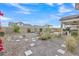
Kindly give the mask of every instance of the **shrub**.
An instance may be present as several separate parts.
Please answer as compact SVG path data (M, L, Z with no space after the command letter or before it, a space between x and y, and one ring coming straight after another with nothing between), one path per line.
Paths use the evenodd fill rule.
M74 37L77 37L78 35L78 31L71 31L71 35Z
M53 38L59 38L57 39L61 38L61 34L56 35L58 34L53 34Z
M28 27L27 32L30 33L31 31L30 27L29 29Z
M52 38L50 31L51 30L48 26L45 31L42 31L40 35L40 39L45 40Z
M66 47L68 51L73 52L74 52L77 44L76 45L76 41L74 37L70 35L68 35L66 39Z
M0 37L2 37L6 34L5 33L1 28L0 30Z
M5 33L4 32L0 32L0 36L3 37Z
M13 24L13 26L12 24L13 32L18 33L20 32L20 28L17 24Z
M44 32L40 35L40 39L45 40L52 38L51 37L51 36L49 32Z
M79 42L79 31L78 29L78 34L77 39Z
M44 30L41 28L40 27L39 32L42 32Z

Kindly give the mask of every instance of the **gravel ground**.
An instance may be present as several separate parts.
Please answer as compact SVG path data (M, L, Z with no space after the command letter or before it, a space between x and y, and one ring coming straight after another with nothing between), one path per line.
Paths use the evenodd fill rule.
M7 37L5 41L6 41L5 45L6 51L4 54L6 56L25 56L25 51L30 50L32 51L32 54L29 56L66 56L71 55L69 56L73 55L67 52L66 51L65 47L60 46L63 44L64 44L64 40L62 39L56 39L50 40L52 39L46 40L39 40L36 34L32 33L29 33L24 35L27 37L22 38L22 35L21 35L7 36ZM62 54L56 51L59 49L63 49L62 50L66 52L63 54ZM34 46L30 46L31 43L32 45L32 43L36 44Z

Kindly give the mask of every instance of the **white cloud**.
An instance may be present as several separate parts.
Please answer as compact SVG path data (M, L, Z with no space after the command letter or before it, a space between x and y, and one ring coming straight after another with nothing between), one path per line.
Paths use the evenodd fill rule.
M3 20L12 20L12 18L6 17L1 16L0 19Z
M39 25L44 25L48 23L49 23L50 20L48 19L44 19L46 20L40 20L35 23Z
M52 6L55 4L53 3L46 3L47 5ZM63 5L63 3L57 3L57 5Z
M14 5L14 3L10 3L10 5L11 5L18 8L23 11L28 11L30 10L24 7L19 4L15 3Z
M73 11L72 10L64 7L66 6L62 5L61 7L60 5L59 12L60 13L64 13Z
M75 3L72 3L72 6L75 7Z
M55 25L52 27L56 28L60 28L60 25Z
M67 13L70 15L74 15L78 13L70 12L72 13Z
M61 17L57 15L51 15L49 16L53 19L60 19Z
M11 18L2 16L0 17L1 25L4 26L8 26L8 22L14 19Z
M62 13L59 13L55 15L60 16L65 15Z
M51 3L44 3L50 6L53 6L55 4Z
M22 21L23 23L35 25L41 25L50 24L48 23L52 20L50 19L39 19L35 20L30 22L31 21ZM34 23L34 21L35 21L35 22Z
M63 5L63 3L56 3L59 5Z
M20 10L16 12L18 13L25 14L31 14L31 10L20 5L20 4L17 3L13 4L15 3L11 3L9 4L19 9Z
M19 11L15 13L26 14L31 14L31 12L22 11Z

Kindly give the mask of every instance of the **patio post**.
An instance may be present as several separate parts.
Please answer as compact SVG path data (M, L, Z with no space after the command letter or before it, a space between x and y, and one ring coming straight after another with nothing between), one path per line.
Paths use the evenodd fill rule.
M63 23L61 21L61 36L63 33Z

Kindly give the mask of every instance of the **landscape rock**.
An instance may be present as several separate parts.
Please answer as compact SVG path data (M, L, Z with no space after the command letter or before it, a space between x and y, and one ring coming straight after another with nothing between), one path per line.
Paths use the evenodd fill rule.
M60 49L59 49L56 51L62 54L66 53L65 52L64 50Z
M25 50L25 55L28 56L32 54L33 52L31 50L27 50L26 52Z

